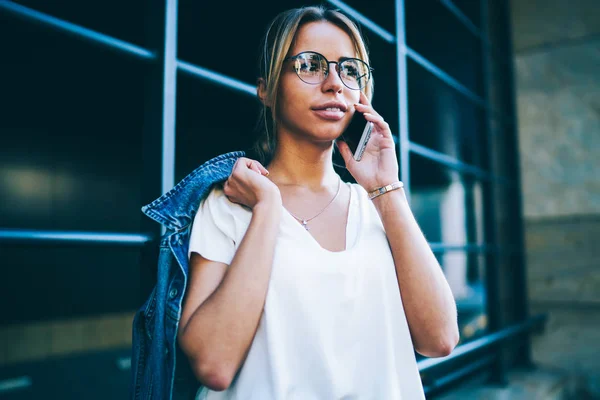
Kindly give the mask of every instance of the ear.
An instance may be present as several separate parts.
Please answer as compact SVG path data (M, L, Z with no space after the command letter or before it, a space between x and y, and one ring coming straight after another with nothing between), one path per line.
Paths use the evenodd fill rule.
M264 106L269 107L271 106L270 101L267 99L266 82L264 78L259 78L257 82L257 95L261 102Z

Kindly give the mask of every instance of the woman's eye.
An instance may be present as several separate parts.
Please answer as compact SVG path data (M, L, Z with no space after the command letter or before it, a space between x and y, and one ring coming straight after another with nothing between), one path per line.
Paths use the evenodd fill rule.
M309 62L304 62L300 64L300 67L301 71L306 72L310 72L314 73L320 71L320 64L315 62Z
M355 67L351 66L345 66L343 70L345 75L349 77L353 77L354 78L358 76L358 71Z

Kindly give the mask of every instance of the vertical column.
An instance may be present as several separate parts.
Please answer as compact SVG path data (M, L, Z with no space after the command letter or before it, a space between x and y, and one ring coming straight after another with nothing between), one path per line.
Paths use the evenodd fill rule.
M404 0L395 0L396 26L396 45L397 71L399 115L399 160L401 180L403 181L407 198L410 204L411 197L410 176L409 149L409 135L408 112L407 61L405 23L405 11Z
M488 34L488 25L489 21L488 2L493 0L479 0L481 9L481 33L482 63L484 98L486 102L485 115L485 133L487 157L488 162L487 167L492 175L492 179L487 184L487 190L484 190L484 227L486 244L495 249L498 245L495 225L495 197L494 186L499 184L493 177L498 173L492 169L493 135L492 128L493 106L490 93L491 85L490 63L493 62ZM497 331L503 328L500 289L500 265L497 252L486 252L486 271L485 286L487 303L488 325L490 331ZM493 384L505 385L507 383L505 355L502 347L497 347L495 359L491 366L491 372L490 379Z
M143 183L143 199L146 204L172 188L175 180L175 140L177 49L177 18L178 0L150 0L147 4L147 36L150 47L156 55L156 60L147 73L145 100L144 140L142 145L144 154ZM145 299L156 282L157 249L161 235L165 234L164 227L160 229L156 222L144 217L141 224L142 231L151 233L155 240L143 248L141 258L141 266L142 298Z
M509 152L514 155L513 159L515 165L512 180L515 184L516 195L513 201L515 201L515 248L510 250L515 250L517 269L515 276L514 291L516 309L514 311L517 320L523 322L529 318L529 312L525 250L525 246L523 214L523 206L519 149L518 140L518 127L515 84L514 79L514 70L511 15L509 2L501 2L502 17L506 24L506 42L505 53L509 58L506 83L509 88L509 99L510 103L507 108L512 118L510 122L510 141ZM525 366L532 366L530 337L528 333L518 354L517 362Z

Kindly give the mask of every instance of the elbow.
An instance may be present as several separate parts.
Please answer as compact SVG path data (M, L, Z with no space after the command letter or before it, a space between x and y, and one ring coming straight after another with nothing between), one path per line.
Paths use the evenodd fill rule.
M437 340L433 341L427 345L415 349L417 352L424 356L432 358L443 357L450 355L460 340L460 337L457 326L456 329L453 329L437 338Z
M231 371L224 363L211 361L211 357L206 355L196 347L192 347L180 335L179 343L182 350L187 357L190 366L196 379L203 385L214 391L223 391L230 387L234 375Z
M233 374L230 373L227 368L220 366L196 361L191 363L193 371L198 381L203 385L214 391L223 391L229 388L233 379Z

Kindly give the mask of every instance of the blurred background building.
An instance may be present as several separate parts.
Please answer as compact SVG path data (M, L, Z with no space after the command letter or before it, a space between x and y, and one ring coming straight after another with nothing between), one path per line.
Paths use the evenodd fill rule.
M259 42L268 22L283 9L321 3L308 1L196 2L189 0L74 1L0 0L0 317L0 397L12 399L55 398L72 399L128 398L132 317L153 286L159 228L139 211L212 156L250 146L259 109L255 94ZM374 105L395 131L402 174L413 210L450 283L458 304L461 344L445 359L418 359L428 398L594 398L600 395L600 292L599 247L595 242L600 236L600 141L600 3L596 0L421 0L329 1L322 4L341 9L358 21L368 41L375 80ZM337 171L347 180L353 179L345 170Z

